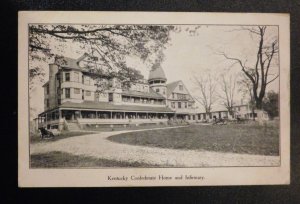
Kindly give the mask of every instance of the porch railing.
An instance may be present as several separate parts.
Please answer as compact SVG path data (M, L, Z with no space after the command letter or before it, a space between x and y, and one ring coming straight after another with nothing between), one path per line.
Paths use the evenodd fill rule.
M92 118L94 119L86 118L79 118L77 119L79 124L127 124L134 123L132 124L147 123L153 123L166 122L169 120L167 119L131 119L108 119Z

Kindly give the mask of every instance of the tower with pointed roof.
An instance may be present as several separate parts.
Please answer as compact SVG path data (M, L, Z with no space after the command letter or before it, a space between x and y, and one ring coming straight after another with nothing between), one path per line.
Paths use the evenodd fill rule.
M167 79L163 70L161 67L157 67L157 68L151 70L149 74L148 82L151 89L156 92L160 94L166 98L167 96L167 89L166 85Z

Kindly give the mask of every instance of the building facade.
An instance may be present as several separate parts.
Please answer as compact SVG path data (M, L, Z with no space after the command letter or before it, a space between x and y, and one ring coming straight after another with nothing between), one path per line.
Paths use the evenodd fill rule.
M63 129L76 129L81 127L86 124L96 124L103 125L116 124L120 125L150 123L165 123L178 117L184 119L194 106L194 102L189 94L183 86L183 82L177 83L178 87L171 86L172 91L162 68L158 68L150 71L148 80L143 79L136 82L125 88L117 78L113 77L109 77L104 74L93 72L92 68L87 68L84 62L88 62L91 58L87 53L78 59L74 59L65 57L57 58L54 63L49 65L49 81L43 85L44 89L44 111L37 117L38 126L40 127ZM186 105L187 97L190 104ZM168 100L175 94L175 98ZM182 105L179 105L178 101L182 101ZM176 100L177 105L174 104ZM184 110L187 112L180 111Z
M43 85L44 89L44 112L40 113L37 119L38 127L45 127L49 129L79 129L86 125L120 125L161 123L165 123L171 120L182 120L191 122L208 121L218 118L226 118L233 119L238 117L250 119L257 116L256 112L250 109L249 105L240 105L234 107L234 113L232 116L226 109L210 112L212 113L202 113L198 111L195 106L195 101L182 81L178 81L167 83L167 78L162 68L160 67L150 71L148 80L143 79L131 84L127 87L123 87L121 82L115 77L110 77L102 73L96 72L90 62L96 60L87 54L84 54L81 58L75 59L64 57L56 58L54 63L49 65L49 81Z

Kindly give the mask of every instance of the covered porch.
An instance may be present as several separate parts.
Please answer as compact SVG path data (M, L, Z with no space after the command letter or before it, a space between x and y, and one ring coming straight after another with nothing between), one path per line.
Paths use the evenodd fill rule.
M79 126L89 124L95 124L99 125L104 124L127 124L160 123L166 123L170 119L174 117L174 113L170 112L154 112L146 111L148 112L140 111L129 111L107 110L101 110L69 109L62 109L58 108L58 109L43 113L39 115L37 119L38 127L43 127L49 129L58 129L62 130L66 124L71 123L75 123L79 125Z
M72 122L76 121L80 124L119 124L140 123L153 123L166 122L175 114L171 113L145 112L138 111L140 112L124 111L92 110L73 110L67 109L69 110L61 110L61 114L64 119L68 122Z

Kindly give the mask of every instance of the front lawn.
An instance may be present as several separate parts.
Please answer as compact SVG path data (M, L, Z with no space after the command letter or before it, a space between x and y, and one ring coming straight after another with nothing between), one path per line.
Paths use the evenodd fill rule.
M155 130L135 132L121 134L112 136L108 138L111 141L121 143L154 147L176 149L199 150L203 150L221 152L241 153L261 155L279 155L279 128L278 124L271 123L266 125L261 126L255 123L248 124L213 125L193 125L186 127L170 129Z
M31 168L70 168L77 167L75 168L86 167L90 167L88 168L97 167L154 167L157 165L151 165L144 163L134 162L132 163L128 162L124 162L112 160L96 158L92 157L84 156L79 156L63 152L54 151L54 152L35 154L31 155L30 159L31 163Z

